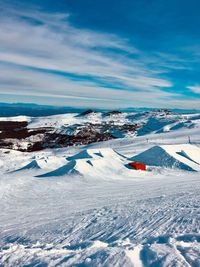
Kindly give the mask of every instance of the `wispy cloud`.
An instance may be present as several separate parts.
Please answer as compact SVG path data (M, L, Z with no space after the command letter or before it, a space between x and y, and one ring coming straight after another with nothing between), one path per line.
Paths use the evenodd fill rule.
M46 13L39 10L7 9L5 5L2 5L2 14L0 21L0 93L7 94L23 95L48 97L53 99L53 97L59 98L60 104L62 99L77 99L77 105L84 105L84 102L91 105L95 100L99 106L105 104L101 101L110 102L110 106L157 106L166 106L165 100L178 93L172 92L167 92L163 89L173 86L172 82L165 75L169 69L179 68L179 63L175 64L168 57L163 54L152 56L147 55L135 47L126 39L113 34L92 31L92 30L79 28L70 24L70 14L52 13Z
M187 88L191 90L193 93L200 94L200 85L194 85L192 86L188 86Z

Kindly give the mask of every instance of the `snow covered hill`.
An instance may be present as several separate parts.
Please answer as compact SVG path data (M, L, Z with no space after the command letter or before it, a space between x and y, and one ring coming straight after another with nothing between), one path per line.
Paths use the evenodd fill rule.
M89 110L79 114L75 113L69 114L56 115L47 117L31 117L23 116L7 118L0 118L0 148L6 148L24 151L37 151L48 148L54 148L85 145L93 143L121 138L139 136L144 136L150 134L157 134L165 132L181 131L187 129L200 129L200 114L178 114L172 113L166 110L159 110L140 113L126 113L115 111L105 113Z
M116 125L122 126L131 122L141 125L140 129L132 135L128 134L122 138L76 146L49 148L42 150L27 152L13 150L6 148L0 149L0 209L1 213L0 226L0 266L7 266L136 266L199 266L200 242L200 134L200 118L199 114L186 115L168 114L161 112L148 112L140 114L128 114L120 113L102 114L90 112L86 114L72 114L39 118L32 118L22 117L18 120L27 122L27 129L31 130L42 127L52 127L57 130L65 132L68 125L85 125L89 120L98 125L107 120L112 124L109 118L114 117ZM140 161L147 164L147 171L139 171L129 168L127 164L132 161ZM18 122L15 117L13 121Z

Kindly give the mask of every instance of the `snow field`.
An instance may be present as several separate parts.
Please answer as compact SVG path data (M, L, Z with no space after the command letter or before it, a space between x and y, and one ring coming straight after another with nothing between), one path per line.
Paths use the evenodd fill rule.
M191 129L181 128L169 132L151 133L147 135L95 144L83 147L48 150L32 153L25 153L0 149L0 265L8 267L19 266L132 266L140 267L157 266L200 266L200 189L199 170L200 158L199 154L200 144L198 126ZM136 171L126 168L126 163L137 158L144 161L150 166L148 172ZM199 115L191 115L197 122ZM189 135L193 144L187 144ZM38 118L34 123L40 123Z

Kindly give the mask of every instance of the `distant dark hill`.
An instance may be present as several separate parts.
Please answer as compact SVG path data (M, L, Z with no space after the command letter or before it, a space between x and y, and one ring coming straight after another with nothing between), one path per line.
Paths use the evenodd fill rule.
M138 112L151 111L156 109L154 108L121 108L119 110L105 109L97 109L96 107L94 112L92 109L82 108L69 107L61 106L39 105L32 103L0 103L0 117L9 117L22 115L34 117L57 115L57 114L74 113L80 113L79 117L80 116L84 116L92 113L99 112L104 112L105 116L108 116L120 114L122 112ZM185 113L195 113L200 112L200 110L188 110L174 109L170 109L171 111L182 114Z
M14 104L0 103L0 117L10 117L14 116L23 115L34 117L47 116L60 114L71 113L79 113L84 111L86 109L80 108L64 107L60 107L48 106L44 105L30 104L18 103Z
M87 109L89 110L86 110L82 112L77 116L82 117L92 114L95 114L97 112L91 109Z

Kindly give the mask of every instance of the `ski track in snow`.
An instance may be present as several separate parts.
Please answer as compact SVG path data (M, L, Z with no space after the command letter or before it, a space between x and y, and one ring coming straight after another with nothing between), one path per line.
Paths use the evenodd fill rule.
M166 180L162 176L152 180L135 181L107 181L88 184L78 180L73 189L68 182L61 180L57 182L52 179L50 185L48 180L36 182L39 184L34 185L35 181L21 183L22 188L10 191L3 199L4 207L0 207L2 211L0 237L1 241L0 260L4 266L24 266L28 264L36 265L41 264L52 266L77 266L81 264L88 266L171 266L198 266L200 249L200 219L199 178L197 174L191 174L185 177L170 177ZM40 189L42 183L43 190ZM55 194L58 190L60 194Z
M120 169L115 172L113 176L104 174L101 178L95 171L91 176L73 176L67 175L55 177L37 178L41 174L50 172L68 162L67 158L72 157L85 149L84 147L66 149L48 150L31 154L12 151L8 154L0 153L0 160L1 164L0 177L0 266L120 266L152 267L162 266L195 267L200 265L200 173L175 169L156 168L149 172L144 173L132 171L132 176L126 177L127 172L123 173L117 173ZM93 148L104 147L114 148L118 153L131 157L155 145L181 144L185 142L189 130L150 135L132 139L116 140L87 146L86 148ZM39 168L23 169L26 165L35 160L40 163ZM198 129L194 129L189 132L196 141L196 147L199 133ZM112 152L111 160L116 155ZM193 155L196 163L200 162ZM17 172L11 172L17 169L21 170ZM145 142L148 137L150 142ZM182 153L183 157L189 156Z

